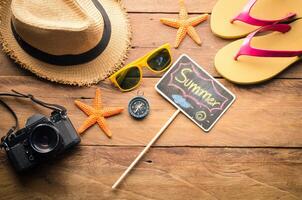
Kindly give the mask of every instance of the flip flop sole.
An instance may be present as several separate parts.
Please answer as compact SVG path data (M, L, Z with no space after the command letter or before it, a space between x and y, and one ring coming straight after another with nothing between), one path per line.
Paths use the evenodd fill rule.
M219 50L215 57L214 64L216 69L223 77L232 82L239 84L253 84L262 82L272 78L294 63L298 61L301 57L288 57L284 58L280 57L261 57L243 56L239 57L237 61L234 58L243 43L244 39L240 39L231 43ZM292 51L297 50L302 50L302 19L291 23L291 30L286 33L273 32L266 35L260 36L253 38L251 44L254 48L274 50L285 50Z
M240 13L248 1L249 0L219 0L214 7L212 11L211 20L211 28L213 33L218 36L227 39L234 39L243 37L259 28L258 26L253 26L240 21L236 21L232 24L230 20ZM277 20L284 17L290 13L297 13L297 18L302 17L302 0L292 0L288 1L282 0L258 0L252 9L250 15L255 18L266 20Z

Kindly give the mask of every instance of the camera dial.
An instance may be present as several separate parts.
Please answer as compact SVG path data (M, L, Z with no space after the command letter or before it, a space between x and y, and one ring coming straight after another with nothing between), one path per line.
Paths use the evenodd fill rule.
M37 152L41 154L47 154L52 152L58 147L60 140L60 136L57 129L53 126L48 124L38 124L33 130L30 135L30 143L32 148Z

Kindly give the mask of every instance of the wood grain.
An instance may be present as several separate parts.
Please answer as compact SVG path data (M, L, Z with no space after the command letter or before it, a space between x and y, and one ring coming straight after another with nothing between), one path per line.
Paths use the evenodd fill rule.
M160 12L167 13L178 13L179 9L178 0L122 0L122 2L125 6L128 12L142 12L146 13L146 12L150 13L154 12L156 13ZM212 9L217 1L218 0L186 0L185 2L189 13L209 13L213 10Z
M274 80L268 83L257 86L241 87L231 84L226 81L220 81L238 97L234 104L225 114L214 127L210 133L206 134L199 128L183 115L179 115L157 143L160 146L247 146L251 147L260 146L265 146L302 147L302 136L300 133L302 123L301 118L302 108L301 104L302 86L302 80ZM145 145L154 135L174 112L175 108L166 101L155 91L154 86L158 80L157 78L149 78L144 80L140 90L144 91L145 97L149 99L151 107L151 112L147 119L140 121L136 121L131 118L126 111L122 114L108 119L108 123L112 130L113 134L113 139L108 139L97 126L91 127L83 137L83 144L88 145ZM49 102L62 104L68 108L70 116L75 126L79 127L86 116L78 109L74 106L73 101L80 98L90 98L81 100L87 103L92 103L91 97L94 98L95 87L87 88L77 88L69 87L43 82L32 77L2 77L0 80L0 91L8 91L13 87L15 90L34 94L44 100ZM110 84L107 82L100 85L102 93L104 105L111 106L123 106L126 108L129 101L132 97L136 96L136 91L122 94L118 91L114 90ZM23 123L29 116L35 112L42 112L49 115L49 111L22 101L9 100L9 102L16 110L20 114L20 118ZM0 127L4 132L4 127L7 127L8 121L0 121Z
M301 199L302 193L302 181L301 177L302 163L302 151L295 149L268 149L206 148L153 148L143 159L137 167L121 186L119 190L113 192L110 188L112 184L125 169L142 148L100 147L80 147L57 161L53 161L40 167L35 173L18 176L12 171L7 161L2 161L0 167L0 194L2 199L10 200L39 199L119 199L143 200L172 199L176 200L191 199L227 200L231 199L260 200L276 199L297 200Z

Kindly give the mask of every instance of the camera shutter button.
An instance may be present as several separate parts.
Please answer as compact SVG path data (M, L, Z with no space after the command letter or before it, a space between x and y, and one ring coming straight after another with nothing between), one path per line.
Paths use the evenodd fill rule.
M34 156L33 155L29 155L29 160L32 161L34 160Z

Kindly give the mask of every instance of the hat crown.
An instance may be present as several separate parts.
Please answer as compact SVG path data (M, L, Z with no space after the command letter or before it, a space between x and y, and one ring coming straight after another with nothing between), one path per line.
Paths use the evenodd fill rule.
M77 1L73 0L13 0L11 5L13 26L20 37L26 42L32 46L46 53L53 55L77 55L88 51L96 46L101 39L104 27L104 24L102 16L95 7L92 1L86 0Z

